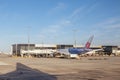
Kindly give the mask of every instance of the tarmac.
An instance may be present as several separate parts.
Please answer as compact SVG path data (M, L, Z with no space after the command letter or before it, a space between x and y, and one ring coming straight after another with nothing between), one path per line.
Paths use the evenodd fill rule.
M51 58L29 58L11 57L7 56L2 57L0 54L0 80L120 80L120 57L82 57L79 59L69 59Z

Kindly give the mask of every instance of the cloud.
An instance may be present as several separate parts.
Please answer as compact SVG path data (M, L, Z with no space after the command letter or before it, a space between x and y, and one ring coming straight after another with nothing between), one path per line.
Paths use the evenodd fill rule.
M86 7L87 11L87 13L89 13L96 9L97 6L99 6L99 2L97 2L99 1L95 2L92 4Z
M52 25L48 26L47 32L50 33L55 33L59 30L61 26L59 25Z
M104 29L113 30L111 29L116 29L120 28L120 17L111 17L113 18L109 18L105 20L94 25L96 28L99 27L100 27Z
M120 23L115 24L111 25L110 24L109 28L114 29L120 29Z
M63 30L63 28L68 26L72 24L71 23L69 20L64 20L58 23L59 24L48 25L46 29L46 26L42 31L42 33L46 33L47 31L47 33L56 34L56 33L61 31L62 28Z
M112 29L120 29L120 17L116 17L118 18L112 18L106 21L109 22L105 25L107 25L107 28Z
M59 35L67 33L67 29L66 32L63 32L63 30L65 30L68 26L68 30L70 30L70 27L74 25L75 28L76 23L75 25L76 21L77 20L82 18L80 17L84 18L85 16L85 14L87 14L93 10L94 10L94 9L96 6L96 4L94 4L90 6L81 6L73 10L73 12L71 13L63 19L58 21L58 22L47 26L43 29L41 30L40 34L45 36L44 37L44 38L48 38L49 35L56 36L61 36ZM62 10L66 8L66 5L63 3L58 3L56 7L52 8L50 11L50 13L54 13L60 10Z
M71 15L70 14L70 18L73 18L83 12L84 8L85 7L81 7L76 9L75 9Z
M110 17L112 18L108 18L100 22L95 24L96 25L92 25L94 26L94 31L96 31L96 34L95 35L97 39L96 40L96 45L98 43L106 45L108 44L111 45L120 45L119 43L120 39L120 35L119 37L120 31L120 17Z
M65 18L63 20L59 20L59 22L55 24L47 26L47 32L52 33L56 33L60 31L62 29L69 26L73 26L74 25L74 21L75 23L77 19L80 19L80 17L85 17L84 13L85 14L87 14L93 10L95 10L93 9L97 6L96 2L95 4L88 6L90 5L86 6L82 6L75 9L74 9L72 13L69 14L71 15L69 15ZM66 5L65 4L60 2L61 3L56 4L58 5L56 6L50 10L50 13L52 13L56 12L60 10L62 10L66 8ZM41 31L44 33L46 32L46 29Z
M94 30L96 30L97 34L96 35L99 35L101 37L102 36L110 37L113 36L114 38L118 38L116 37L118 35L120 34L120 18L119 17L112 17L105 20L103 21L102 21L94 25ZM112 35L110 36L110 35ZM102 31L102 32L101 31ZM116 35L116 36L115 35Z
M82 21L85 17L86 19L87 14L88 15L95 10L98 5L97 1L96 3L89 5L87 5L81 6L73 10L73 11L68 17L68 19L72 22L76 24L77 24L79 23L75 23L79 20L80 21L81 20Z
M66 27L69 27L74 25L74 19L75 21L79 18L81 18L78 16L83 16L86 12L86 14L91 11L92 11L96 4L95 4L90 7L89 5L89 9L87 6L84 6L74 9L72 13L65 18L61 20L60 19L57 23L50 25L47 26L43 29L42 29L40 34L42 34L46 36L50 34L54 35L58 35L56 34L60 35L58 33L61 33L63 29L66 29ZM63 3L58 3L57 6L52 9L51 8L51 12L55 12L59 10L63 9L67 6Z
M53 8L53 10L63 9L65 6L65 4L63 3L58 3L56 7Z
M63 3L58 3L54 8L50 9L51 10L47 13L51 14L55 13L66 8L66 5Z

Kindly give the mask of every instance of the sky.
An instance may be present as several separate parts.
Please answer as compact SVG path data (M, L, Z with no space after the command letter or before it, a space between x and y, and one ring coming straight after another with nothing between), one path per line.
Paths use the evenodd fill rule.
M75 39L78 45L84 45L90 36L94 35L94 39L92 45L116 45L120 46L120 0L0 0L0 51L7 52L9 52L12 44L28 43L28 35L29 37L30 43L39 44L43 43L46 44L74 44Z

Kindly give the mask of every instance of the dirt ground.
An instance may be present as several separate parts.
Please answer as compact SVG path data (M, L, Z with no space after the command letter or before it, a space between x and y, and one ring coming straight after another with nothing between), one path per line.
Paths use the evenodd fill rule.
M3 56L0 55L0 80L120 80L120 57L80 57L82 58L78 60L76 59L69 59L51 58L23 58Z

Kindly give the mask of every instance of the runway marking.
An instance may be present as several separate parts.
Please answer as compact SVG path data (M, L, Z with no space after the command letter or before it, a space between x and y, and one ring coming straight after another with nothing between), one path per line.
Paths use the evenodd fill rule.
M10 65L4 62L1 62L0 60L0 65Z

